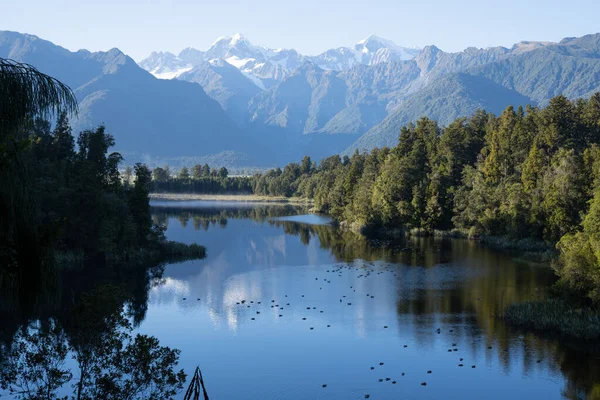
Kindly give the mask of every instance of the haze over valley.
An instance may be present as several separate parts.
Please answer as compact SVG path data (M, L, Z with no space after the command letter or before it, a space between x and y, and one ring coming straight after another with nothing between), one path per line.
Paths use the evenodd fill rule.
M562 94L571 99L586 98L600 89L600 34L592 34L577 38L566 38L557 43L522 41L510 47L468 48L458 53L447 53L433 45L422 48L406 47L373 35L352 45L331 49L316 55L304 55L293 49L270 49L253 43L241 33L219 38L207 49L185 48L178 53L154 52L137 63L115 47L107 52L70 51L37 36L3 30L0 34L0 57L28 63L68 84L74 91L80 103L80 113L73 123L76 131L103 123L116 138L117 148L124 156L127 165L142 160L152 165L189 165L208 162L212 165L231 168L280 166L308 155L317 160L337 153L348 154L396 144L400 127L425 116L446 124L458 117L467 116L479 108L496 114L507 106L544 106L554 96Z

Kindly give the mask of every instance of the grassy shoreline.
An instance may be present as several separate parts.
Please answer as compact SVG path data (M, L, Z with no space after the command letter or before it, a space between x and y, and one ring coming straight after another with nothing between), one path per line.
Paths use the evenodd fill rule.
M244 202L257 203L274 203L297 204L312 204L314 200L297 197L269 196L246 194L231 195L209 194L177 193L150 193L150 200L167 200L182 201L189 200L212 201Z
M541 333L558 334L560 336L580 340L596 340L600 339L600 314L597 310L587 307L579 308L563 300L557 299L548 299L540 301L535 301L513 304L506 309L501 318L510 325L516 327L534 331Z
M455 229L449 230L439 230L429 231L418 228L408 229L400 227L371 227L362 225L350 224L345 221L338 224L341 229L351 231L367 237L418 237L450 238L463 239L479 242L495 249L507 251L511 250L523 252L525 256L530 256L534 258L548 262L556 255L556 249L549 244L543 241L530 238L517 239L504 236L478 235L474 235L468 230Z
M104 255L104 259L107 264L119 265L123 264L128 265L157 265L164 262L180 262L190 260L198 260L206 257L206 247L196 244L188 244L172 241L165 241L160 243L158 247L129 249L119 253L109 253ZM86 254L81 251L63 251L55 253L55 260L57 265L63 268L76 268L83 265L89 258Z

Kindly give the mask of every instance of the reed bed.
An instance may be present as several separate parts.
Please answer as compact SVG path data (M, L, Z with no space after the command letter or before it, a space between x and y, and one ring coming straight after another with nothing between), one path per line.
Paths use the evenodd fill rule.
M553 333L568 337L577 339L592 340L600 339L600 314L597 310L589 308L577 308L562 300L554 299L549 299L542 301L533 301L516 304L509 306L505 311L502 317L510 325L542 332Z

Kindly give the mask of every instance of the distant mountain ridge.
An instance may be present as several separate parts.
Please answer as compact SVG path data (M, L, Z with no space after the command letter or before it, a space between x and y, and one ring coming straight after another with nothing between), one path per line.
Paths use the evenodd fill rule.
M388 115L392 114L413 96L447 74L460 73L484 74L485 66L506 64L519 58L528 58L543 51L570 51L572 56L581 58L596 54L592 45L588 50L574 50L577 39L565 39L562 43L540 42L520 42L511 47L469 48L457 53L447 53L432 45L419 50L399 46L390 41L373 35L359 42L352 48L340 48L327 51L317 56L304 56L293 50L272 50L253 45L241 34L231 36L219 38L206 53L194 50L197 57L194 62L185 59L184 55L170 57L155 55L143 62L178 59L178 63L168 68L147 65L146 69L172 76L172 71L180 67L178 79L200 83L211 97L218 101L240 127L255 129L266 126L297 134L346 134L359 136L376 127L375 132L397 125L386 124L376 128ZM535 104L542 104L552 96L542 93L537 95L492 79L496 82L527 97ZM443 107L450 114L431 113L437 118L454 119L463 107ZM229 64L238 69L239 74L230 68L225 76L216 77L219 73L211 65ZM364 140L357 146L367 149L363 144L378 145L389 141ZM466 99L462 104L496 104L492 101L479 101ZM575 88L570 97L584 96L590 94ZM258 91L243 83L244 77L255 85ZM214 76L209 84L198 76ZM531 70L530 75L543 75L543 71ZM520 74L517 67L513 65L511 74ZM424 105L423 110L434 110ZM240 85L245 88L241 91L237 89ZM483 69L479 72L474 71L479 67ZM399 113L408 116L404 110Z
M159 158L174 163L208 159L232 167L245 167L281 165L308 155L316 159L334 154L394 145L398 139L400 127L427 115L443 124L481 109L496 113L509 105L544 105L554 96L562 94L571 99L587 97L600 90L600 34L564 39L558 43L523 41L511 47L468 48L460 52L448 53L432 45L419 50L400 47L373 35L350 48L333 49L318 56L304 56L293 50L273 50L253 45L242 35L219 38L206 52L187 47L178 54L156 53L138 64L117 49L94 53L84 50L72 52L31 35L0 31L0 56L27 62L67 83L75 90L81 105L79 117L74 123L77 130L104 122L115 136L120 150L142 160ZM160 76L177 79L156 79Z
M107 131L116 137L117 149L129 157L128 162L138 161L153 156L193 156L213 154L227 150L244 152L250 149L252 144L247 137L226 114L217 102L207 96L202 87L196 84L177 80L160 80L139 67L132 59L115 48L105 52L91 52L84 50L73 52L32 35L0 30L0 57L28 63L69 85L74 90L79 102L79 116L71 121L75 132L105 123Z
M265 47L253 45L244 35L237 33L231 36L219 37L205 52L191 48L184 49L178 55L168 52L153 52L138 64L157 77L163 79L171 79L177 77L203 62L217 59L225 61L237 68L263 91L286 77L293 70L297 68L305 61L310 61L326 70L345 70L357 65L370 65L395 60L406 60L415 57L419 49L399 46L391 41L372 35L350 47L344 47L328 50L316 56L303 55L293 49L272 49ZM194 53L194 57L189 56L190 51Z
M470 48L461 53L443 53L426 48L414 61L428 66L420 80L413 82L418 86L423 85L423 77L433 81L409 96L380 123L368 131L349 148L345 153L389 145L396 142L400 127L425 115L446 124L456 118L471 114L480 108L497 113L507 106L528 104L544 106L552 97L563 95L570 99L586 98L600 91L600 33L577 38L565 39L559 43L544 43L522 42L509 49L492 47L487 52ZM440 90L447 75L458 74L462 77L454 83L454 90L461 86L459 91ZM480 91L481 87L487 87L487 92ZM446 99L445 103L439 102L442 98Z

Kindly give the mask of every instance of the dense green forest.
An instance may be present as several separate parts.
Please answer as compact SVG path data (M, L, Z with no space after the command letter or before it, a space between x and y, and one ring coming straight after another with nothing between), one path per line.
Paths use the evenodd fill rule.
M150 213L149 194L152 183L151 171L144 165L136 164L131 177L125 181L119 172L120 154L108 151L116 143L103 126L81 132L75 140L66 115L77 113L78 107L74 94L66 85L26 64L0 58L0 218L0 314L4 322L0 330L0 389L19 399L62 399L57 392L71 386L74 399L172 398L183 386L186 376L183 370L176 371L180 352L161 345L155 337L133 333L134 326L144 316L149 281L162 275L160 261L172 258L202 258L206 253L204 247L170 242L165 239L163 227L153 224ZM68 280L77 282L62 293L62 284ZM48 120L55 117L57 121L53 130ZM65 366L67 358L73 361L72 368Z
M561 255L555 264L564 284L596 302L600 300L600 261L600 118L600 94L595 94L590 99L571 101L562 96L554 97L546 107L506 108L498 117L480 110L468 118L459 118L443 128L432 120L425 118L402 128L397 147L377 149L367 153L341 157L337 155L324 159L317 165L307 156L300 162L252 176L245 181L253 194L295 196L314 199L314 210L329 214L342 225L355 230L402 229L431 234L441 231L453 231L472 238L489 237L502 237L525 243L541 243L551 247L557 244Z
M151 171L144 165L136 163L131 180L122 180L118 167L122 159L121 154L108 152L115 143L114 138L101 126L94 130L80 132L75 143L66 113L61 113L54 129L48 121L40 118L36 119L27 133L28 146L18 155L26 181L22 182L29 191L31 202L25 209L28 219L15 227L18 235L14 236L8 230L5 242L9 248L16 248L21 245L15 241L23 240L25 246L33 246L32 238L37 237L44 249L56 255L79 258L99 257L110 260L124 260L131 259L158 260L183 250L174 244L166 241L162 227L152 224L150 216L149 193L152 182ZM18 262L16 253L3 250L4 264L16 266ZM186 249L191 254L203 255L203 249L193 246ZM2 189L6 192L10 189L3 185Z
M168 166L155 168L152 172L153 187L153 191L159 193L169 192L170 193L196 193L219 194L229 193L242 194L248 194L252 192L251 178L246 176L228 176L229 172L226 168L222 167L220 169L210 168L208 164L196 165L192 168L191 174L189 169L185 167L178 171L177 175L173 176ZM132 171L129 167L124 173L126 180L128 176L132 175Z

